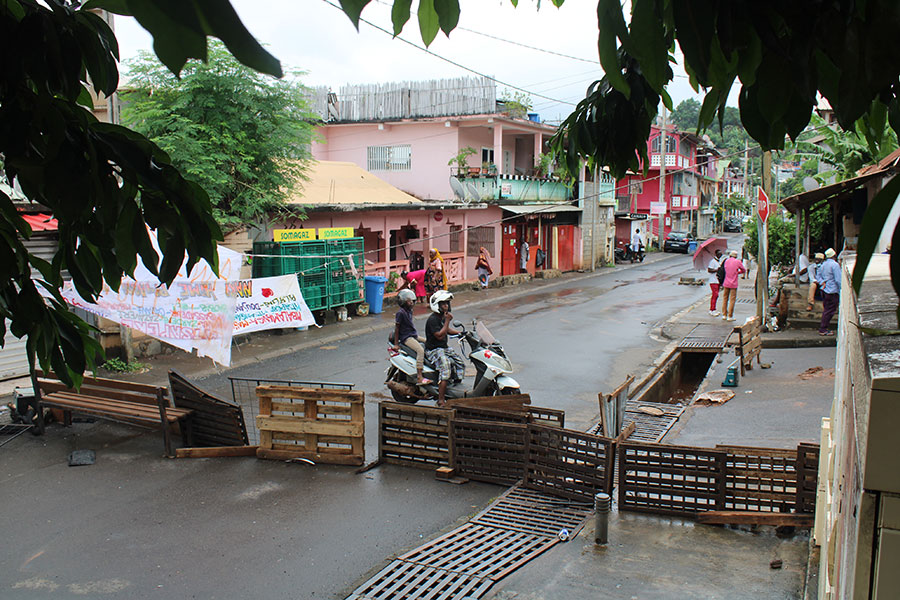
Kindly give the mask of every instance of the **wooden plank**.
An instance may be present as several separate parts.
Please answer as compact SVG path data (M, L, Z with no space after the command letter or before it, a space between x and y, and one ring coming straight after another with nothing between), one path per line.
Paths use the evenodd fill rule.
M323 388L307 388L296 386L273 385L257 386L257 395L272 398L305 400L328 401L336 401L353 403L356 402L364 402L364 392L360 391L331 389Z
M814 521L814 515L810 514L784 513L745 511L706 511L697 516L698 522L706 524L760 525L781 526L790 526L804 528L811 528Z
M282 432L312 435L325 435L353 437L362 435L364 431L364 424L357 422L347 422L333 423L326 420L310 420L281 416L265 416L261 415L256 418L259 430L269 430L275 432Z
M273 460L290 460L298 458L305 458L317 463L337 464L341 465L356 466L362 465L364 461L362 457L352 455L328 454L315 452L274 449L266 449L261 447L256 451L257 458Z
M257 446L220 446L218 447L205 447L179 448L175 450L175 454L176 458L207 458L230 457L237 457L256 456Z

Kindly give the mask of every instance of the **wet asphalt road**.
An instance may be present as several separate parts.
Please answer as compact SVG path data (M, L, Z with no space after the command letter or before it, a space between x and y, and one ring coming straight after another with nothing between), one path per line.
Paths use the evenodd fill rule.
M26 435L0 450L0 501L5 509L0 518L0 598L341 598L393 557L471 516L502 491L503 487L475 483L459 486L436 482L429 471L384 466L357 476L352 469L244 459L167 460L160 457L159 436L114 424L100 422L50 430L42 439ZM453 310L459 320L483 319L503 344L517 369L514 376L537 405L565 409L569 428L584 429L597 417L596 393L611 390L629 371L640 375L665 344L649 336L658 324L707 293L706 287L677 286L679 276L693 273L689 257L669 255L659 261L616 272L544 284L525 294L511 290L503 299L473 302ZM388 396L382 382L386 359L384 332L377 332L232 371L229 375L352 382L367 394L367 459L377 457L377 401ZM94 466L68 468L64 457L75 448L94 448L99 458ZM231 395L226 378L218 376L199 382L211 391ZM393 309L377 318L391 320ZM415 320L423 329L425 314Z

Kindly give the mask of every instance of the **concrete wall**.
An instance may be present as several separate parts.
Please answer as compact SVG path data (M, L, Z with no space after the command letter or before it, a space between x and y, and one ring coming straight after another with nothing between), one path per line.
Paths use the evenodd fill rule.
M454 198L449 182L450 168L447 163L457 153L459 148L469 144L459 142L459 130L454 122L448 128L441 122L423 122L419 123L407 123L383 124L381 130L378 123L370 123L323 127L318 129L322 140L313 144L312 149L313 158L320 160L343 161L355 163L364 169L368 166L367 147L406 144L411 145L411 169L407 171L372 171L375 175L394 186L420 199L448 200ZM480 166L480 149L479 154L468 159L471 166Z

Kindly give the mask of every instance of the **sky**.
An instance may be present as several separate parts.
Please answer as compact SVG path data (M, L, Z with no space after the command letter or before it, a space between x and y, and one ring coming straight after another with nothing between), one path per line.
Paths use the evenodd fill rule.
M597 28L596 3L592 0L570 0L558 9L548 0L543 0L538 11L536 0L520 0L516 9L509 0L460 0L461 14L458 27L447 37L441 31L426 53L362 22L358 33L346 15L335 6L338 0L231 0L247 29L281 61L283 70L305 70L301 80L307 86L330 86L335 91L345 84L428 80L482 74L498 79L498 94L510 84L531 93L534 111L550 122L563 120L585 95L588 86L603 75L597 60ZM152 38L131 18L115 16L115 27L123 61L136 56L139 50L152 50ZM371 0L361 17L392 32L389 0ZM680 68L675 68L678 75L669 90L675 105L689 97L702 98L694 93ZM414 3L412 16L400 37L423 47L416 20ZM442 60L438 56L467 67L471 72ZM127 80L127 67L122 66L123 82ZM510 41L540 49L525 48Z

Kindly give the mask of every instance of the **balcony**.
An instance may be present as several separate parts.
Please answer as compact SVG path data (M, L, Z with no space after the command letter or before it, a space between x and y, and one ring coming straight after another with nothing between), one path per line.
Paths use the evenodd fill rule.
M514 175L488 175L471 173L459 179L467 191L467 197L477 196L478 200L486 201L541 202L552 203L571 201L573 197L572 190L559 180L551 178Z

